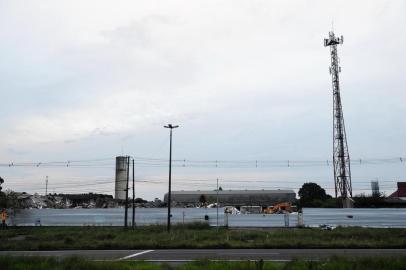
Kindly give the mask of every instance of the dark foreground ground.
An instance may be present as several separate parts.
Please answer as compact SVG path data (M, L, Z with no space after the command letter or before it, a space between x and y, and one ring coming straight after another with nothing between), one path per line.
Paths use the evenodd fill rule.
M152 264L148 262L118 261L91 261L78 257L70 257L62 259L57 259L54 257L17 257L8 256L4 257L0 257L0 265L2 270L18 270L22 269L43 270L108 270L167 270L171 269L186 270L220 270L224 269L231 270L277 270L281 269L292 270L307 270L323 269L338 270L346 269L369 270L381 269L379 270L394 269L399 270L406 269L406 256L390 256L347 258L349 257L334 257L317 261L308 261L299 259L287 262L273 262L261 260L251 261L216 261L202 260L174 266L165 263L159 264Z
M210 249L253 248L257 249L264 248L286 248L290 249L323 248L406 248L406 229L372 228L339 228L329 231L319 229L299 228L260 230L248 230L240 229L236 230L211 228L204 224L193 224L185 226L173 226L172 231L168 233L165 226L150 226L138 227L133 230L119 227L15 227L0 231L0 250L63 250L72 249L77 250L112 249Z
M70 250L48 251L0 251L0 256L34 256L45 257L66 258L72 256L80 256L90 260L121 261L123 260L130 261L160 262L183 263L195 261L208 260L235 261L258 260L282 262L289 261L296 259L311 260L316 260L325 259L336 256L351 258L362 257L370 257L393 256L399 257L406 256L406 249L163 249L159 250Z

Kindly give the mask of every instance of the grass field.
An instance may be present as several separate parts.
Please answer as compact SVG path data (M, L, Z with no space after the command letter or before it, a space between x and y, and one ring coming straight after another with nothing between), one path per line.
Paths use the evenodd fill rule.
M2 270L18 270L22 269L27 270L89 270L171 270L231 270L315 270L319 269L328 270L341 270L345 269L364 270L373 270L377 269L382 270L399 270L406 269L406 257L388 257L347 259L347 258L334 257L327 260L317 261L311 261L295 260L284 264L278 263L258 261L230 262L217 262L203 261L190 263L176 267L171 267L167 265L158 265L142 262L127 262L123 261L117 262L98 262L90 261L77 257L73 257L60 260L53 258L27 257L0 257L0 266Z
M275 229L267 231L259 230L232 230L224 228L217 230L204 224L192 224L187 226L173 226L171 233L167 233L165 226L148 226L138 227L133 230L119 227L15 227L0 231L0 250L44 250L67 249L148 249L171 248L406 248L406 229L372 228L340 228L330 231L304 228L298 229Z

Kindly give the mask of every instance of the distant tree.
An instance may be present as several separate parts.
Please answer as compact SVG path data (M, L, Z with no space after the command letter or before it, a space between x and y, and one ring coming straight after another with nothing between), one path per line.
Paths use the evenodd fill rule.
M329 195L327 195L325 190L317 184L313 183L309 182L311 183L306 183L302 185L302 186L299 190L298 194L300 198L300 202L301 206L318 206L323 202L332 197Z
M134 202L137 203L147 203L147 200L145 200L141 198L135 198Z
M354 203L354 207L359 208L369 208L388 207L393 207L396 205L391 205L391 203L386 201L386 198L383 196L375 196L377 195L368 196L363 193L361 193L361 194L353 196Z
M6 208L7 206L7 197L5 193L4 192L0 192L0 208Z
M221 186L219 187L219 191L222 191L223 190Z
M200 194L199 201L199 202L203 204L207 202L207 199L205 195L203 193L201 196Z
M3 192L2 191L2 185L4 182L4 180L1 176L0 179L0 207L3 208L7 207L7 195Z
M1 186L4 182L4 180L1 176L0 179L0 193L2 189L2 186Z
M0 196L0 207L5 208L18 208L20 207L18 202L17 193L14 192L14 191L7 189L6 191L1 193Z

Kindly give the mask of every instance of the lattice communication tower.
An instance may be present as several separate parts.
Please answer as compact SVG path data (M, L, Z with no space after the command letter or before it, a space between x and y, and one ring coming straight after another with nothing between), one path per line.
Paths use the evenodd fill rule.
M333 161L334 169L335 191L335 197L340 196L344 201L352 197L352 189L351 178L350 161L343 115L339 82L339 73L341 72L341 68L339 65L339 60L337 52L337 45L343 43L343 36L340 37L336 37L333 31L330 31L328 39L324 39L324 47L330 46L331 60L330 73L332 77L333 97L333 120L334 124L333 141Z

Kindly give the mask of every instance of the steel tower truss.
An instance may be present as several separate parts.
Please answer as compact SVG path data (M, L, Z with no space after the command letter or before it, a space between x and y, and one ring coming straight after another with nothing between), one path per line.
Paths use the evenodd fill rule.
M343 43L343 37L335 37L334 32L329 32L329 38L324 40L324 46L329 46L331 54L331 62L330 73L332 76L333 98L333 119L334 124L333 139L333 161L334 169L335 191L335 197L339 196L344 200L352 197L351 171L350 168L350 160L346 136L340 93L339 78L339 73L341 72L341 68L339 65L339 60L337 52L337 45Z

